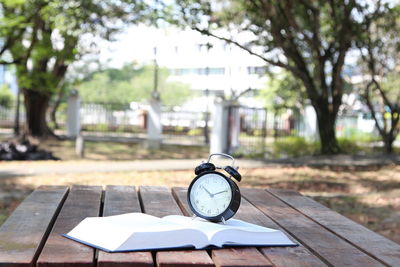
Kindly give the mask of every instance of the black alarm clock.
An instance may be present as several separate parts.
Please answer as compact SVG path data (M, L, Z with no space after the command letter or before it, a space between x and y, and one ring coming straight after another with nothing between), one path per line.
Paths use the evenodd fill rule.
M208 160L195 168L195 172L196 176L191 183L188 189L187 197L189 206L195 215L213 222L224 222L233 216L237 211L240 205L241 199L240 191L235 181L233 181L232 176L237 182L241 182L241 176L237 170L234 166L235 161L233 157L229 155L221 153L214 153L209 156ZM232 160L231 166L218 167L209 161L216 155L228 158Z

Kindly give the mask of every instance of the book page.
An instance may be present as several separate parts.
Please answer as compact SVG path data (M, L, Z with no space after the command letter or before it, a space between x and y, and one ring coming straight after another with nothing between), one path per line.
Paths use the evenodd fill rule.
M207 237L209 241L210 241L213 235L217 232L226 229L226 225L215 223L210 222L199 217L190 217L178 215L170 215L162 218L162 220L167 221L173 223L179 224L186 227L187 228L197 229L203 232Z
M290 240L284 233L279 230L264 227L242 221L241 220L233 219L226 221L226 224L220 223L212 223L197 217L193 219L193 218L175 215L163 217L162 219L171 222L177 223L203 231L207 236L210 244L220 247L224 245L249 245L270 246L274 245L281 246L285 245L292 246L297 244Z
M159 249L191 246L200 247L206 246L207 241L203 233L192 228L188 229L181 225L176 223L163 220L157 217L140 213L129 213L121 215L105 217L98 217L86 218L65 236L76 241L108 251L117 251L126 250L124 251Z

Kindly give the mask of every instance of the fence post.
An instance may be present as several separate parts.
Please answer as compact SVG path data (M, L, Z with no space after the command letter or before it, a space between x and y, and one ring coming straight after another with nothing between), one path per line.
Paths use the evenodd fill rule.
M306 106L304 111L305 115L303 116L304 120L304 136L306 139L314 141L317 140L317 119L315 109L311 106Z
M67 107L67 136L70 137L74 138L78 136L80 132L80 98L78 92L75 90L73 90L68 98Z
M228 143L229 133L228 131L229 119L228 112L229 114L228 106L229 108L229 103L225 101L215 101L214 105L212 117L213 125L211 133L210 146L210 153L228 153Z
M158 100L152 100L154 99L150 100L150 105L148 106L147 127L147 146L148 148L157 149L159 148L162 140L162 133L161 112L161 102Z
M240 107L236 105L231 105L229 106L228 119L229 117L228 132L228 141L229 139L227 151L230 155L232 153L240 147L239 136L240 138Z

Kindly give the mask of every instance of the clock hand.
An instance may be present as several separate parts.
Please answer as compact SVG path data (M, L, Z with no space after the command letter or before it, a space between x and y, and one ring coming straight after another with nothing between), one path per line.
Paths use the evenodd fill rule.
M212 194L214 196L218 194L220 194L228 191L226 190L225 190Z
M200 186L207 192L207 194L211 197L215 196L207 190L204 186Z

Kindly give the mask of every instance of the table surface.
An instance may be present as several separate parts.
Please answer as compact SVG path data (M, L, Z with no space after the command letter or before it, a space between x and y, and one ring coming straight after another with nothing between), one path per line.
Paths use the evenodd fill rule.
M190 250L147 252L108 253L94 249L61 236L70 230L86 217L97 216L107 216L131 212L143 212L160 217L172 214L192 215L186 201L187 188L172 188L153 186L106 186L105 190L100 186L41 186L25 199L0 228L0 266L115 266L255 266L400 266L400 246L312 200L294 191L273 189L242 188L242 202L236 218L267 227L280 229L301 246L295 247L261 247L231 248L204 250Z

